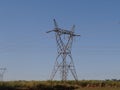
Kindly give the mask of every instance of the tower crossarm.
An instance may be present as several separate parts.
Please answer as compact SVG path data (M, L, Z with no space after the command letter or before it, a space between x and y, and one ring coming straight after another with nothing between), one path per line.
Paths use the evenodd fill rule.
M0 74L3 74L5 72L6 68L0 68Z

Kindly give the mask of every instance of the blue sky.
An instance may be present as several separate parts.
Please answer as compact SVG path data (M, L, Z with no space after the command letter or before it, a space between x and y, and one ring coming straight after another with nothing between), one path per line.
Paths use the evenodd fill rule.
M53 21L54 17L58 23L61 28L70 29L73 24L77 25L76 26L76 33L82 34L80 38L76 38L73 46L72 53L78 76L79 79L114 79L112 78L120 79L120 72L119 68L120 60L120 21L120 11L119 13L120 5L120 0L0 0L0 67L6 67L7 70L4 76L4 80L48 80L51 72L53 68L54 62L57 55L56 44L53 32L52 34L46 34L45 32L54 28Z

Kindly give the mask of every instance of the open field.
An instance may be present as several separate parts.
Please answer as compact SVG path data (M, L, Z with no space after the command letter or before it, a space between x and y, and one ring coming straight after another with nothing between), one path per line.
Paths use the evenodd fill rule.
M78 90L120 90L120 88L78 88L80 89L75 89Z
M19 80L21 81L8 81L0 82L0 90L120 90L120 81L118 80L102 80L104 81L100 80L102 81L98 80L82 80L77 82L73 81L62 82L60 81L52 81L54 82L48 81L23 81Z

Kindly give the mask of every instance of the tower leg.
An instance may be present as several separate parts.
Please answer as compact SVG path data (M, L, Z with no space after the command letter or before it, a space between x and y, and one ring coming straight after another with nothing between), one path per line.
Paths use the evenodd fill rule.
M71 58L71 61L69 65L69 68L75 80L78 81L77 73L76 72L73 60L71 55L68 56Z
M58 59L60 56L60 54L59 54L56 59L53 70L52 69L52 73L50 77L50 80L53 80L54 79L55 75L60 67L60 65L58 61Z

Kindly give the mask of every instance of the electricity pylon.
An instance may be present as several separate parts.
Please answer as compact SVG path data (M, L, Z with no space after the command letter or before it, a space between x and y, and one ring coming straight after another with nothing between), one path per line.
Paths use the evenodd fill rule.
M0 81L3 81L3 77L6 70L6 68L0 68Z
M75 68L72 56L71 51L73 40L74 37L77 36L81 36L79 35L74 33L74 30L75 26L74 24L71 30L72 31L62 29L58 27L57 23L54 18L54 22L55 28L52 30L47 32L47 33L54 32L55 32L55 34L57 45L57 51L58 55L56 59L54 67L52 73L50 77L50 80L53 80L58 70L59 71L60 71L62 81L66 81L67 79L67 78L69 71L71 72L75 80L77 81L78 79Z

